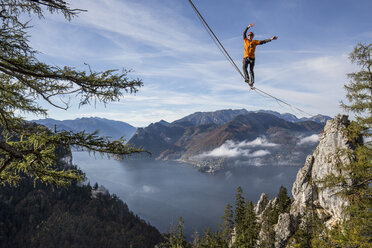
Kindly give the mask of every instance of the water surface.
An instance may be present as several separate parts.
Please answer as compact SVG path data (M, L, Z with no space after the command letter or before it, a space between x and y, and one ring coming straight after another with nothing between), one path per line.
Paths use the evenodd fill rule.
M243 188L244 196L247 200L251 200L256 203L262 192L268 193L271 198L277 195L280 185L285 186L290 192L299 167L278 167L270 166L266 167L242 166L211 174L198 172L195 168L187 164L163 161L123 161L109 160L98 155L90 156L85 152L73 152L73 162L84 171L92 186L96 181L124 201L133 212L156 227L162 232L168 232L172 223L176 224L178 217L182 216L185 221L185 233L189 238L196 228L201 233L207 226L216 231L221 220L226 203L233 205L235 201L236 190L239 185Z

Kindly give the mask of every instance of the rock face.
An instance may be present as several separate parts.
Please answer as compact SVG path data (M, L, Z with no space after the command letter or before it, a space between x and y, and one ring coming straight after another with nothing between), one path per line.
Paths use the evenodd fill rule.
M338 116L334 119L327 121L324 131L320 136L320 142L313 154L307 157L304 167L299 170L296 180L293 185L292 194L294 199L290 209L290 213L281 214L275 229L276 233L275 242L275 247L285 247L287 242L301 223L308 210L315 210L319 218L324 221L327 227L330 228L340 221L345 217L344 213L344 209L349 203L338 194L342 189L337 186L329 188L324 186L322 182L328 175L333 174L337 176L347 174L347 172L341 171L337 165L340 162L344 164L350 163L349 159L345 154L345 150L349 150L353 149L347 139L345 130L349 123L347 116Z
M278 223L275 227L275 247L285 247L287 243L289 237L295 232L296 228L294 224L293 219L291 215L287 213L286 213L279 215Z
M266 193L262 193L258 202L256 206L255 207L255 211L257 216L260 216L264 211L267 207L268 203L269 203L268 196Z

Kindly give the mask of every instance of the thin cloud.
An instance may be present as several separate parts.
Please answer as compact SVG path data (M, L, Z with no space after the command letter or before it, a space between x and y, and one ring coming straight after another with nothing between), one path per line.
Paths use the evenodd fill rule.
M131 1L126 1L108 0L102 1L98 0L96 1L81 1L78 3L85 7L86 5L90 12L82 14L78 21L81 25L85 25L98 31L104 32L108 32L124 36L132 39L133 41L140 42L156 49L156 51L172 51L174 55L192 51L199 53L211 53L206 44L201 43L189 34L194 34L201 33L201 30L193 25L191 21L175 13L170 9L164 6L157 6L157 8ZM188 32L185 32L185 26Z
M143 185L142 188L142 192L145 193L155 193L157 190L155 187L147 185Z
M258 150L251 153L251 148L258 147L272 147L277 145L272 143L267 142L264 138L258 138L253 141L249 142L244 141L242 142L235 142L231 140L227 140L224 144L219 147L214 149L211 151L203 153L197 156L198 158L215 157L235 158L240 157L247 157L251 158L262 157L271 153L267 150Z
M245 150L240 148L239 147L234 141L231 141L229 140L219 147L209 152L199 155L200 158L209 157L223 157L232 158L242 156L246 156L249 154L249 150Z
M247 142L245 141L244 141L238 144L239 147L274 147L279 145L277 144L268 142L266 138L264 137L259 137L252 141Z
M267 150L260 150L253 152L254 153L248 155L248 157L262 157L270 154L271 153Z
M313 135L305 137L301 139L300 140L298 144L301 145L307 143L315 143L319 141L319 135L317 134L313 134Z

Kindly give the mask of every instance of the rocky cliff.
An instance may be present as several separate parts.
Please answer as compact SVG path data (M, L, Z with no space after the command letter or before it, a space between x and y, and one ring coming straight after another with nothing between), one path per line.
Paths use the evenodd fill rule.
M328 176L332 174L337 176L342 175L347 176L347 172L340 170L337 163L351 163L345 152L353 149L346 136L346 129L349 124L348 117L339 115L334 119L327 121L324 130L320 135L319 140L319 144L312 155L307 157L304 167L300 169L298 173L292 189L293 201L291 204L289 213L283 213L279 215L278 222L274 227L275 231L275 247L279 248L286 247L290 239L309 213L316 213L319 219L329 228L342 221L345 217L345 213L344 209L349 203L338 193L343 189L339 186L331 187L324 187L324 179ZM275 203L276 199L269 201L264 193L256 206L256 212L262 223L262 214Z

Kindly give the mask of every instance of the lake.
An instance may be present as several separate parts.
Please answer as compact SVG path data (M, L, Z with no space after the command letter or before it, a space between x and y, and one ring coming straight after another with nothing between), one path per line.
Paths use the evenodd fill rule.
M92 186L96 182L108 189L111 193L115 194L128 205L129 209L146 221L158 228L160 232L169 232L171 224L176 224L180 216L185 220L184 234L191 240L191 234L197 229L201 234L206 226L216 230L222 218L226 204L234 205L237 187L241 186L243 190L243 196L256 204L262 192L268 193L270 198L276 197L281 185L287 187L289 195L299 167L285 167L269 166L265 167L245 166L236 167L212 174L198 172L195 168L188 164L165 161L134 161L126 160L122 161L110 160L99 155L91 156L86 152L73 152L73 163L85 172L88 180Z

